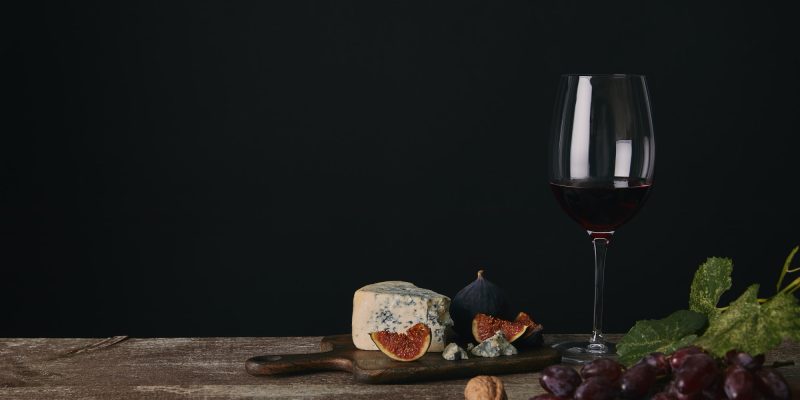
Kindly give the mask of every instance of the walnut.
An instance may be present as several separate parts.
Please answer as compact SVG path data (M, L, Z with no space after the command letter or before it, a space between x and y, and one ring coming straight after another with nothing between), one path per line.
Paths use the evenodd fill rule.
M494 376L476 376L470 380L467 384L464 392L465 400L507 400L507 398L502 380Z

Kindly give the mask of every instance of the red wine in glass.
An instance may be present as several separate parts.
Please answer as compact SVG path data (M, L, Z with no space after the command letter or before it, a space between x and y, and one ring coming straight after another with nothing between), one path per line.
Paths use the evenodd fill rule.
M550 143L548 175L551 190L563 210L587 231L594 247L595 263L594 307L592 333L588 341L556 344L564 361L584 363L599 357L614 356L614 345L603 338L603 294L606 251L615 232L635 215L645 201L652 186L655 157L655 143L648 92L644 76L625 74L571 74L562 76L556 103Z
M622 178L605 183L592 180L576 180L563 183L551 183L550 186L558 202L565 212L588 231L595 232L613 232L634 216L646 198L651 185L640 179Z

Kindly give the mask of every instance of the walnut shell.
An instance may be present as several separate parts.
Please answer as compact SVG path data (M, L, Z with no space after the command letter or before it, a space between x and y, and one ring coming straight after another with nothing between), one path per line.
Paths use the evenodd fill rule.
M507 398L502 380L494 376L476 376L469 381L464 390L465 400L507 400Z

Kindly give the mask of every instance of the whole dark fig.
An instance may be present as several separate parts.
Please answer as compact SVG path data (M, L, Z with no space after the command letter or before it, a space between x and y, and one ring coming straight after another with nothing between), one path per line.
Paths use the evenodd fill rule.
M484 271L480 270L477 274L477 279L462 289L453 297L450 308L450 313L454 323L454 330L463 338L472 338L471 332L472 320L476 314L481 313L509 320L513 320L515 316L511 311L511 303L509 298L501 288L484 278Z

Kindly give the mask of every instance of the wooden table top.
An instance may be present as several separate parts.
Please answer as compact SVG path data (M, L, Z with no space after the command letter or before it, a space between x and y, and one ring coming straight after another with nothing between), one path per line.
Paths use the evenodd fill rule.
M211 399L295 399L306 398L321 399L336 398L359 399L463 399L463 392L467 379L461 379L405 385L369 385L355 383L350 373L332 372L280 377L252 377L244 371L244 362L248 357L270 353L282 354L316 352L321 337L158 338L144 339L119 337L103 340L38 338L0 339L0 399L55 399L59 398L138 399L167 399L204 398ZM538 373L502 375L510 400L527 399L543 392L538 383ZM767 361L800 361L800 345L787 343L767 355ZM800 380L800 365L781 367L781 372L793 385L795 398ZM585 335L551 335L546 336L547 343L583 339ZM619 336L609 335L612 340Z

